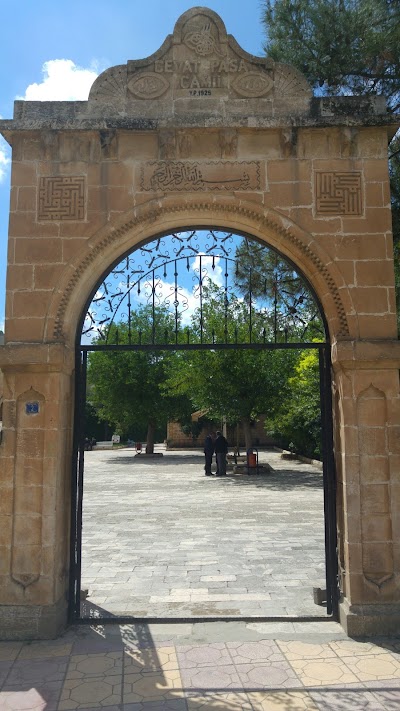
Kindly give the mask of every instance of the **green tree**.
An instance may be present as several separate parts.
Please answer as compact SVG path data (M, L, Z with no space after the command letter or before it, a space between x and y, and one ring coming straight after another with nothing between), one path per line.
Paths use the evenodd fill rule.
M240 423L244 429L246 449L252 446L252 422L271 408L273 403L284 396L289 376L293 371L293 367L296 357L293 352L264 350L243 349L215 350L183 352L174 363L167 386L171 392L177 392L190 398L194 409L206 411L209 419L219 421L225 418L228 423L234 425ZM223 290L213 285L206 289L202 315L203 332L207 340L213 338L215 343L229 341L233 344L247 340L249 326L248 319L248 305L236 297L231 296L227 303ZM254 332L259 334L263 322L262 315L253 313L254 323ZM196 312L193 317L193 331L199 322L199 316Z
M283 446L289 448L291 443L296 451L307 456L320 458L321 454L321 419L319 385L319 362L317 350L302 351L295 367L295 372L288 380L287 396L284 400L274 402L267 425L270 434L278 438Z
M176 356L175 352L152 349L136 351L94 351L89 354L88 365L88 379L91 401L99 417L113 424L118 432L125 433L147 425L146 453L154 453L154 438L157 427L165 424L168 418L177 416L190 409L191 403L186 397L165 391L163 387L172 366L172 361ZM143 307L131 315L131 328L142 332L144 340L149 340L148 330L152 328L151 314L148 307ZM160 333L171 326L171 317L168 312L159 310L157 314L157 322L160 328ZM128 326L124 322L110 327L118 330L118 341L121 345L128 342Z
M398 112L400 107L400 0L263 0L263 18L266 34L265 51L273 60L292 64L304 74L319 95L383 95L386 99L389 112ZM396 136L389 147L390 171L393 218L393 229L395 256L396 293L400 331L400 138Z
M400 107L400 8L398 0L266 0L263 15L267 38L265 48L268 55L276 61L283 61L295 66L306 75L312 85L319 88L328 95L349 94L381 94L385 96L393 113Z

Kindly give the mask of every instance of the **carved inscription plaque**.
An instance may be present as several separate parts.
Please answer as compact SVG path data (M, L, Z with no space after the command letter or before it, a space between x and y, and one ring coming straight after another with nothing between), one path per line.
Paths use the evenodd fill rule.
M227 40L226 33L215 14L203 8L198 8L199 12L188 11L186 20L175 35L172 47L150 59L145 69L134 62L130 62L128 68L128 95L141 99L156 99L168 94L175 98L198 98L203 99L207 97L220 98L228 96L232 88L235 98L246 98L263 97L273 90L272 65L266 68L267 61L255 65L251 56L243 52L238 52L236 46L232 47Z
M85 177L81 176L60 176L56 177L40 177L38 203L38 221L76 221L84 219Z
M315 172L315 193L316 215L323 216L337 215L354 216L359 216L363 214L362 186L362 177L360 172Z
M98 77L92 86L89 97L89 111L100 115L131 116L152 118L169 117L174 121L177 114L205 113L212 117L219 115L221 111L245 116L247 110L253 115L273 115L275 102L280 115L286 111L290 116L295 108L291 100L296 99L295 112L310 112L309 100L313 94L306 78L293 67L266 57L255 57L240 48L234 38L226 33L226 29L218 15L208 8L194 7L179 18L175 26L173 35L169 36L157 52L144 59L128 60L127 65L120 65L107 70Z
M209 190L215 191L226 190L236 190L243 191L261 189L261 167L259 161L240 162L236 161L208 161L204 162L186 161L174 161L154 161L143 164L141 172L141 188L145 191L178 191Z
M273 87L273 83L267 74L261 74L261 72L250 72L251 65L243 60L235 58L232 54L232 57L213 59L203 59L193 58L181 60L156 60L154 64L154 74L161 77L173 84L176 96L214 96L223 94L228 90L230 82L235 78L238 80L235 89L242 96L260 96L265 94ZM129 87L132 92L132 84L130 83ZM252 76L247 78L248 73Z

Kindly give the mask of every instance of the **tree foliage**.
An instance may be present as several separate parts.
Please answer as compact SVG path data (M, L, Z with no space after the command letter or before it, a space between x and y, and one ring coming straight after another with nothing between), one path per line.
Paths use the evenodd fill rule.
M319 366L318 353L313 350L302 351L295 367L295 371L288 381L288 397L283 401L275 401L268 422L269 431L278 439L283 446L294 450L307 456L320 458L321 454L321 418L319 388Z
M185 331L167 308L142 306L130 313L129 323L114 323L108 326L110 341L122 345L130 343L130 333L140 333L141 343L150 345L131 350L115 349L94 351L89 354L88 369L89 400L99 417L113 424L119 434L128 434L135 440L145 423L147 427L147 452L153 452L155 429L171 418L180 421L185 431L195 437L201 426L200 422L193 424L191 417L193 411L202 411L209 421L219 422L224 419L231 425L241 424L244 432L246 448L252 447L252 424L261 416L282 418L283 426L276 429L284 437L291 423L298 431L317 419L297 413L297 419L290 416L293 387L297 398L296 377L299 355L295 350L275 350L253 347L274 340L274 325L261 298L265 290L261 278L255 281L252 300L246 292L246 281L238 270L237 275L236 294L210 281L203 286L201 307L194 311L190 328L192 333L191 343L198 344L201 348L190 350L163 350L160 345L164 334L177 327L178 344ZM279 278L284 286L284 298L308 319L315 308L313 300L306 293L291 265L275 254L261 255L248 244L239 248L238 256L244 270L257 267L259 278L262 273L273 293ZM308 436L303 432L303 440L295 435L289 437L304 447ZM202 342L216 346L202 350ZM235 344L246 344L245 348L235 348ZM304 392L312 392L310 382ZM103 335L98 344L105 344ZM314 400L312 395L306 409Z
M251 446L251 423L271 408L273 403L281 399L287 390L288 378L293 371L293 366L296 357L293 352L249 349L216 350L182 352L175 362L168 383L169 391L185 395L191 399L194 410L205 410L209 419L219 421L224 418L230 425L241 424L245 433L246 448ZM248 328L248 306L238 298L233 297L226 303L223 291L212 285L207 290L207 296L203 308L203 330L207 337L211 332L217 340L228 326L233 341L234 332L240 335L241 330ZM255 315L255 329L260 330L263 322L260 315ZM224 319L228 311L228 320ZM197 320L196 313L194 319L195 324Z
M265 48L268 55L277 61L283 61L294 65L305 74L314 87L319 87L327 95L350 94L381 94L385 96L392 111L396 111L400 106L400 8L398 0L266 0L264 14L267 37Z
M113 424L119 433L129 433L135 438L135 428L141 428L147 424L147 453L154 452L154 436L157 426L165 424L168 418L190 410L190 401L185 397L177 397L173 392L165 393L163 386L169 375L176 354L169 351L156 350L122 351L91 351L88 362L88 377L90 400L100 417ZM148 307L142 307L132 315L131 327L142 331L145 337L151 323ZM118 328L118 339L120 344L128 343L128 324L120 323L110 328ZM156 315L159 323L168 328L171 317L167 311Z
M263 0L263 17L266 33L265 51L275 61L291 63L304 74L319 95L382 95L386 98L388 111L394 113L400 111L400 0ZM398 134L389 147L391 193L392 199L397 307L400 331L400 138Z

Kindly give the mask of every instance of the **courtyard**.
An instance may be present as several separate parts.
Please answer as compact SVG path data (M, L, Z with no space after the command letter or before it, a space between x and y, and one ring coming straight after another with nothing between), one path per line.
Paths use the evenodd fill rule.
M167 451L159 445L158 450L164 456L153 459L137 454L135 449L96 450L85 453L82 546L82 590L87 590L87 597L82 602L82 616L128 616L156 618L318 616L326 614L324 608L313 603L313 587L325 587L325 562L322 470L314 465L284 460L277 451L260 451L259 461L272 467L271 472L251 475L228 472L228 477L204 477L204 456L199 450Z

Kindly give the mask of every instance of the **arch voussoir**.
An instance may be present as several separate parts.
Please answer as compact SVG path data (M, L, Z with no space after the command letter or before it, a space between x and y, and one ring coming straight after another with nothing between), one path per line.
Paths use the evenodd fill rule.
M71 324L76 324L92 288L105 269L130 249L163 233L191 227L217 227L223 229L231 229L248 234L260 241L270 245L292 260L308 278L316 290L329 322L338 324L334 336L347 337L349 333L346 310L343 300L343 281L329 258L321 253L321 248L308 233L277 212L258 205L225 197L221 199L199 200L197 195L178 202L172 198L157 199L142 204L118 219L115 224L102 229L89 240L81 252L67 267L49 312L54 314L53 339L60 340L72 337Z

